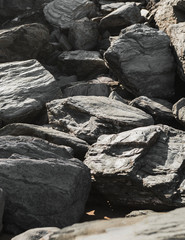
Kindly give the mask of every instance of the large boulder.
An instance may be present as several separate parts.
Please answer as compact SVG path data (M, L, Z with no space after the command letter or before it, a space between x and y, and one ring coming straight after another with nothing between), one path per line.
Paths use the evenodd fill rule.
M119 132L126 130L135 128L140 126L144 126L153 124L153 120L151 116L145 113L141 110L112 99L104 97L88 96L75 96L67 98L58 100L50 101L47 105L48 115L50 124L51 124L64 130L74 134L78 137L85 140L90 143L95 142L98 137L102 134L114 133Z
M117 39L113 41L111 46L105 53L105 59L107 63L110 68L127 89L127 90L137 96L144 95L149 97L164 98L168 98L173 96L174 92L175 67L174 60L170 47L170 42L169 38L165 33L141 24L135 24L121 31L120 35Z
M175 117L185 128L185 98L181 98L179 101L174 104L172 110Z
M113 205L120 205L143 209L162 209L185 206L185 175L183 166L185 159L184 157L185 153L184 143L185 139L185 132L168 127L164 125L151 126L138 128L117 134L101 136L98 140L89 150L86 156L85 164L90 168L94 179L94 186Z
M41 53L48 43L49 41L49 31L44 25L36 23L31 23L33 24L27 24L12 28L0 30L0 63L6 62L17 61L25 60L29 59L36 58L40 55L42 55Z
M60 90L53 76L37 61L32 59L32 60L13 62L5 63L0 65L0 87L1 91L0 96L0 119L3 125L8 123L19 122L31 122L35 121L38 116L43 108L45 107L45 103L55 98L60 94Z
M2 189L0 187L0 233L1 233L3 226L2 222L3 218L4 208L5 204L4 193Z
M1 159L0 164L0 179L1 185L6 195L6 203L3 222L5 230L12 233L17 234L30 228L55 226L61 228L79 221L84 212L85 205L88 195L90 187L90 176L88 168L79 160L73 158L67 159L61 157L57 159L56 158L37 160L28 158L16 159Z
M94 15L95 13L95 6L93 2L88 0L76 0L70 1L66 0L60 1L62 0L54 0L54 1L50 3L44 8L44 12L45 16L49 23L54 24L52 25L58 26L62 29L66 29L70 28L75 21L80 19L84 17L89 17Z

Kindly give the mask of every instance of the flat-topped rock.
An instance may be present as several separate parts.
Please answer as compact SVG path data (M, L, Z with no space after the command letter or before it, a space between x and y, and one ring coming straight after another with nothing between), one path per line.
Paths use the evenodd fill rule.
M85 140L90 143L95 142L98 137L102 134L106 134L113 133L135 128L136 127L150 125L154 123L152 117L141 110L125 104L119 101L104 97L88 96L75 96L71 97L52 101L47 104L48 115L50 124L59 127L67 132L72 133L78 137Z

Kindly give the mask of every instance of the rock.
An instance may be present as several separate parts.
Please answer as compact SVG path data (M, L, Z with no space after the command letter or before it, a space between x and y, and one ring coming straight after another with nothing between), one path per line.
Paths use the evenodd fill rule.
M143 95L145 96L159 98L168 98L173 96L174 92L174 86L175 68L174 59L170 47L170 41L167 35L163 32L146 26L147 25L137 24L129 27L121 31L120 35L117 39L113 41L111 46L105 53L105 59L107 63L110 68L127 90L137 96Z
M0 187L0 233L1 233L3 226L2 222L3 218L4 208L5 204L4 193L2 189Z
M75 50L91 50L95 48L98 42L99 33L98 30L98 25L97 23L92 21L87 18L84 18L74 22L72 26L70 27L69 32L69 40Z
M181 98L179 101L174 104L172 110L175 117L184 127L185 125L185 98Z
M51 100L60 95L60 90L53 76L37 61L32 59L32 60L5 63L0 65L0 87L1 91L0 96L0 118L4 125L8 123L19 122L34 122L44 107L46 102Z
M95 51L75 50L77 51L69 51L71 52L66 51L64 52L59 56L58 63L62 72L65 74L70 75L77 75L77 76L79 80L96 77L98 75L106 73L107 71L104 61L101 57L100 53L96 51Z
M58 77L57 78L57 82L61 89L65 89L65 88L69 87L77 82L78 80L76 75L67 76L63 75L62 75Z
M50 127L44 126L39 126L31 124L28 124L16 123L14 124L10 124L0 129L0 136L12 135L15 136L29 136L41 138L48 141L48 142L53 143L58 145L62 145L71 147L74 151L74 156L80 159L84 159L83 158L88 149L88 144L84 141L71 135L67 134L67 133L56 130Z
M5 192L6 196L6 202L4 216L4 227L7 232L11 232L17 234L28 229L33 228L54 226L62 228L63 227L78 222L84 211L84 207L87 199L90 188L90 176L88 168L79 160L72 158L67 160L61 157L59 158L45 159L39 160L23 158L21 159L1 159L0 164L0 178L1 186Z
M55 100L47 103L48 115L50 124L51 124L73 134L89 143L93 143L100 135L105 134L114 133L134 128L140 126L150 125L153 124L153 120L151 116L147 114L140 110L115 100L110 99L105 97L87 96L73 96L75 97L64 98L66 99Z
M128 101L127 100L122 98L119 94L116 93L118 92L112 91L109 96L110 99L113 99L121 102L125 104L128 104Z
M54 0L54 1L48 4L44 9L44 13L47 20L47 21L53 25L59 26L62 29L69 29L75 21L80 19L84 17L90 17L95 15L95 6L93 2L88 0L75 0L71 2L72 1L64 0L62 1L58 0Z
M167 28L167 34L169 35L170 39L175 51L175 58L176 56L178 74L181 79L181 80L185 82L185 22L180 23L171 25Z
M0 30L0 63L15 61L26 60L32 58L37 58L41 53L48 43L49 41L49 31L44 25L36 23L32 23L34 24L28 24L8 29L4 29Z
M177 130L164 125L155 125L135 129L117 134L107 135L103 135L98 139L97 143L93 144L86 155L86 159L84 163L91 169L91 173L94 179L94 187L103 195L105 199L109 200L111 204L143 209L143 208L148 209L164 210L168 208L185 206L185 200L184 196L185 186L184 188L185 179L183 167L185 150L184 146L185 134L183 131Z
M102 19L100 22L100 27L103 28L124 27L130 26L130 25L141 22L142 18L141 19L140 9L135 5L137 4L130 3L128 4L126 4L115 10L109 14L102 18Z
M154 211L150 210L137 210L133 211L126 215L127 218L131 218L145 215L150 215L156 213Z
M114 11L115 10L116 10L121 7L125 5L125 3L123 2L113 2L109 3L101 5L101 12L106 13L104 14L108 14Z
M161 99L157 99L155 98L151 99L147 97L143 96L139 96L141 97L136 98L130 102L130 105L140 109L151 115L153 117L156 124L158 123L169 124L174 121L174 117L172 111L172 104L169 102L165 100Z

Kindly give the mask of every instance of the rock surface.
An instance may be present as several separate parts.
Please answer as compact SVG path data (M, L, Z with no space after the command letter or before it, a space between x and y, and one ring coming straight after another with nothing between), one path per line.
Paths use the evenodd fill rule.
M175 70L174 59L171 52L170 45L170 41L167 35L163 32L146 26L141 24L137 24L129 27L124 30L122 30L118 38L113 42L111 46L105 53L105 58L110 68L127 89L128 91L132 92L135 96L144 95L149 97L164 98L168 98L173 96L174 92L174 84Z
M95 142L98 137L102 134L106 134L118 132L134 128L136 127L149 125L153 124L153 120L151 116L138 109L115 100L110 99L105 97L87 96L76 96L67 98L64 99L51 101L50 103L47 103L49 122L55 126L59 127L64 130L72 133L78 137L85 140L90 143Z
M62 227L78 222L84 211L84 208L88 195L90 187L90 176L88 168L79 160L75 159L54 158L41 160L29 159L23 158L21 159L1 159L0 164L0 177L1 187L3 188L6 195L6 203L4 217L4 226L5 230L16 234L31 228L37 227L50 226Z
M60 95L60 90L54 78L40 63L35 60L26 60L28 61L13 62L0 64L0 90L1 88L0 97L0 119L4 124L16 122L33 122L38 116L40 112L44 107L46 102L51 100Z
M185 125L185 98L181 98L178 102L174 104L172 110L175 117L184 127Z
M155 126L151 126L139 128L117 134L101 136L97 142L89 150L86 156L85 164L90 168L95 181L94 185L112 204L139 208L158 209L163 209L173 207L178 207L185 206L184 189L185 178L183 165L184 161L185 147L184 149L185 134L183 131L177 130L164 125L157 125Z
M5 204L4 193L2 189L0 187L0 233L1 233L3 226L2 222L3 218L4 208Z

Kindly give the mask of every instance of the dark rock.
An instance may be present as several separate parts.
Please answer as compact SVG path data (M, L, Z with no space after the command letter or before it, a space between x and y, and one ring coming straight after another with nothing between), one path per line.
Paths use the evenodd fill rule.
M175 117L184 127L185 125L185 98L181 98L178 102L174 104L172 110Z
M4 193L2 189L0 187L0 233L1 233L3 226L2 222L3 218L4 208L5 204Z

